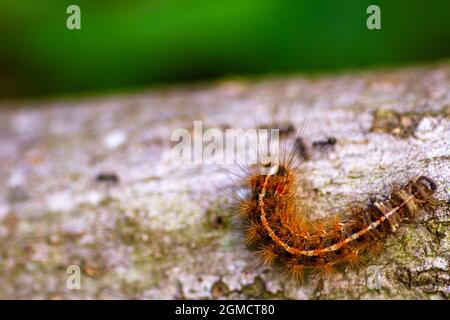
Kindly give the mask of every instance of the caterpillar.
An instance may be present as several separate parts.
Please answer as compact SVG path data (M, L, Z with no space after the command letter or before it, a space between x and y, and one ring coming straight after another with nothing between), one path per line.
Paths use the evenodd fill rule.
M357 269L362 266L368 253L377 251L389 234L395 232L403 221L414 218L421 210L431 210L438 204L434 196L438 185L428 176L419 176L393 188L384 201L372 201L368 206L352 206L345 210L346 215L337 215L333 217L311 220L298 192L300 179L292 154L277 164L263 164L264 172L257 168L248 168L243 183L250 191L247 197L239 202L239 214L244 221L245 242L259 253L263 263L267 265L277 263L283 266L287 274L301 282L306 271L310 270L328 278L334 271L346 266Z

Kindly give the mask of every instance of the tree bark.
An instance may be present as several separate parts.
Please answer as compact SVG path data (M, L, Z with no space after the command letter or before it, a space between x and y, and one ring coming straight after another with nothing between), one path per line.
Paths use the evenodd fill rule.
M369 299L448 299L450 292L450 208L450 64L442 63L438 65L321 76L256 79L226 79L210 83L101 97L32 101L16 103L4 102L1 107L0 140L0 298L67 299L135 298L139 299L208 298ZM427 175L438 183L437 197L442 200L435 212L421 214L413 221L403 224L395 234L388 237L382 255L371 257L360 271L342 270L325 279L310 273L301 285L283 277L279 267L253 267L258 259L245 245L229 204L233 201L229 191L235 183L225 169L237 171L236 167L210 164L179 165L171 160L171 134L177 127L192 130L194 121L202 121L203 128L252 128L260 126L280 127L290 123L297 131L303 126L303 140L313 156L302 165L302 175L309 185L315 217L331 215L355 201L367 204L370 199L389 195L390 186L418 175ZM70 283L78 267L80 271L80 289Z

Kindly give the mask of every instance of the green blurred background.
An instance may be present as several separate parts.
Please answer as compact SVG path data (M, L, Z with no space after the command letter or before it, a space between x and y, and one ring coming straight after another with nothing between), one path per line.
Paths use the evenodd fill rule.
M332 0L135 0L122 1L114 0L1 0L0 5L0 98L20 96L52 95L121 90L149 85L199 80L234 75L332 71L365 67L394 66L432 61L450 57L450 0L409 1L405 0L368 1ZM66 7L75 3L81 7L81 30L70 31L66 27ZM371 3L381 6L382 31L366 29L367 8Z

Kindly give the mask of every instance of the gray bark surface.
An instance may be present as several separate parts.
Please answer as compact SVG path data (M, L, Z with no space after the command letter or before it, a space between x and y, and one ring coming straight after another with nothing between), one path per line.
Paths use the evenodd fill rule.
M15 103L3 101L0 112L0 298L67 299L158 299L189 298L336 299L448 299L450 292L450 208L450 63L439 65L333 75L252 80L230 79L203 84L104 97L80 98ZM253 128L260 125L276 126L281 123L291 123L298 129L305 123L303 132L306 146L330 136L336 139L336 146L313 152L311 159L302 165L303 175L315 193L310 198L316 217L331 215L355 201L367 204L370 198L388 195L390 186L418 175L426 175L438 182L437 198L443 200L435 212L420 215L413 221L403 224L395 234L389 237L381 255L372 258L359 271L343 270L325 280L312 273L301 286L286 278L277 266L252 268L258 259L243 243L242 235L232 217L234 213L230 206L233 182L225 166L211 164L181 165L171 162L171 133L178 128L192 129L194 121L202 120L204 128ZM67 267L77 265L81 271L81 289L67 289Z

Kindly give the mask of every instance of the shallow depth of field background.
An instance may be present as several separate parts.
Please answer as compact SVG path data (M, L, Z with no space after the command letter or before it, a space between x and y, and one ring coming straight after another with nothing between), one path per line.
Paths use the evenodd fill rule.
M149 85L188 82L227 76L305 73L351 70L363 67L385 67L432 62L450 57L450 0L417 1L413 0L360 1L312 0L134 0L78 0L74 1L56 0L2 0L0 4L0 99L27 96L98 93L145 87ZM71 31L66 28L66 9L69 4L80 5L82 30ZM371 3L381 6L382 30L370 30L366 28L367 8Z

